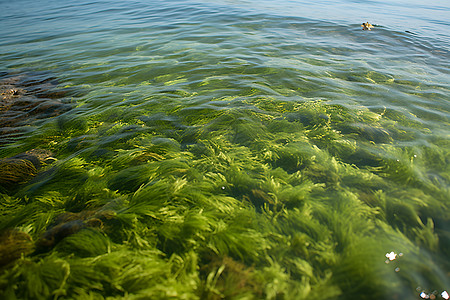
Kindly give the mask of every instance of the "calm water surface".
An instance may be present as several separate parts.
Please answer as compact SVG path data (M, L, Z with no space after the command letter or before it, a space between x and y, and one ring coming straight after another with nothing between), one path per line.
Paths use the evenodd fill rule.
M17 144L2 149L3 158L39 146L53 150L62 168L74 159L84 159L88 177L104 171L105 189L117 192L116 196L95 194L102 204L115 197L133 201L138 189L165 176L190 182L216 174L234 190L226 196L243 201L250 201L259 214L264 202L273 209L282 198L282 188L267 187L263 173L279 184L297 186L287 177L298 171L305 180L321 186L322 191L313 189L308 199L340 199L341 188L373 212L374 228L388 228L395 237L387 238L391 243L375 254L369 249L361 250L359 259L381 262L380 268L393 265L383 255L392 251L405 254L396 258L405 260L386 279L404 277L385 294L393 299L428 296L434 291L438 298L449 288L450 234L449 208L450 68L450 2L417 0L371 1L336 0L224 1L114 1L54 1L0 0L0 71L11 74L42 72L58 80L58 88L69 88L77 93L67 96L74 108L60 117L30 124L30 134L17 138ZM267 282L288 282L273 295L269 291L247 292L255 297L311 297L305 292L302 296L293 287L309 285L331 291L328 297L346 299L346 293L361 299L377 299L382 286L388 286L378 271L373 271L374 285L366 284L356 267L351 271L352 257L323 258L318 265L313 256L327 247L330 253L340 253L338 237L328 244L321 240L321 234L308 232L316 248L286 254L291 260L282 262L277 246L268 246L263 252L272 258L261 262L242 250L235 253L231 246L223 253L205 242L218 256L229 255L249 267L253 265ZM116 156L132 149L144 149L150 145L170 148L147 156L149 161L176 157L198 171L200 176L178 170L138 179L133 187L123 187L108 176L136 168L137 162L119 163ZM223 136L228 148L214 153L237 153L226 163L243 162L240 170L252 178L241 187L223 171L189 162L208 157L206 147ZM86 204L73 208L59 207L40 227L16 220L15 227L28 228L32 237L37 239L57 215L65 211L77 212L90 207ZM262 235L279 247L287 242L280 237L298 237L297 243L302 243L304 228L299 226L297 231ZM43 182L24 193L33 200L33 193L65 193ZM337 162L349 170L364 172L354 178L369 178L366 183L348 180L351 176L330 166ZM214 299L234 288L225 285L219 294L205 278L208 289L196 293ZM376 292L357 290L345 291L344 284L348 277L365 288L372 285ZM168 259L173 251L202 251L184 244L171 251L155 242L156 246ZM330 225L332 218L313 217L311 222L327 224L331 236L342 225ZM117 295L134 289L117 288L117 293L98 288L98 295ZM286 276L275 280L269 276L269 265ZM325 201L322 207L344 213L345 209ZM361 31L360 23L368 21L376 26L372 31ZM288 201L278 212L297 211L297 207ZM357 232L362 225L355 221L347 232ZM377 233L367 241L378 244L377 238L390 236ZM199 256L199 279L202 275L205 258ZM189 240L208 241L200 233ZM308 158L289 159L302 153L306 150ZM311 168L320 159L324 169ZM314 211L315 204L308 204L302 209ZM285 174L277 182L277 171L282 169ZM297 228L293 220L282 226ZM316 279L309 270L323 274ZM335 266L345 260L329 272L324 265ZM32 292L21 296L32 298ZM291 288L292 294L281 292Z

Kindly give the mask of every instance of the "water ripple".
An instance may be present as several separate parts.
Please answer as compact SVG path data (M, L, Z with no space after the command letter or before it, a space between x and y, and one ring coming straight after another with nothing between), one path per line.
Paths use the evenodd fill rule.
M112 87L152 85L154 90L164 90L169 86L185 90L189 94L216 99L221 97L254 95L280 97L296 97L300 99L319 99L369 107L378 106L407 108L407 118L416 115L424 122L435 127L448 126L449 114L448 102L449 88L449 51L435 40L383 25L370 32L360 30L359 23L349 22L340 24L332 20L315 19L295 14L274 14L262 8L269 4L263 1L258 9L248 9L228 3L224 5L185 1L152 4L140 1L70 1L62 5L52 3L45 7L23 0L10 4L2 23L5 33L0 39L0 56L8 68L30 67L37 64L41 68L54 70L75 85L89 85L110 94L107 101L122 101L121 92L111 92ZM29 4L16 19L11 17L16 5ZM446 7L427 7L431 10L444 11ZM366 5L380 5L377 0ZM439 18L437 24L444 25Z

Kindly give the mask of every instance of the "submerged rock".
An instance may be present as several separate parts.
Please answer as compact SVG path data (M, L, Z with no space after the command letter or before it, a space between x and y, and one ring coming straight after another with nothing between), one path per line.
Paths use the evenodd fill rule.
M22 255L28 255L34 251L34 244L32 240L31 236L24 232L16 229L7 229L0 232L0 267L4 266L22 257Z
M32 150L19 154L9 158L0 159L0 188L7 191L15 189L19 185L27 182L37 175L39 169L44 165L54 162L56 159L52 157L52 153L50 151L42 149L32 149Z
M4 72L0 76L0 145L12 142L28 130L30 125L35 121L57 116L71 109L72 107L66 97L68 89L57 89L58 81L47 72L32 72L16 73L12 74Z
M48 228L36 242L36 250L39 252L44 252L49 250L65 238L76 233L85 228L103 228L103 221L114 217L115 213L110 210L98 209L100 210L81 211L83 212L75 213L68 212L60 215L56 218L53 225Z

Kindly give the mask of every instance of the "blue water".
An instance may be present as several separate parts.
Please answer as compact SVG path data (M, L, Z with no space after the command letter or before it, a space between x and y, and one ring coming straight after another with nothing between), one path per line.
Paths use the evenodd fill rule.
M320 1L305 1L298 0L294 1L211 1L217 3L225 3L233 7L244 7L247 9L284 16L300 17L314 20L334 22L343 25L357 23L361 20L369 20L373 23L385 26L392 30L415 32L433 38L440 39L443 44L448 44L449 35L448 30L450 25L448 21L448 16L450 8L449 3L445 1L425 1L421 0L405 1L350 1L344 0Z
M300 122L311 132L318 128L307 117L291 115L303 103L325 103L331 107L344 108L379 125L355 124L340 127L341 120L332 119L323 112L314 120L333 123L342 133L342 145L357 150L355 156L348 156L317 138L313 149L324 149L353 168L384 175L373 161L371 154L389 164L385 173L397 167L396 163L406 164L415 180L404 179L401 174L391 180L405 181L403 187L386 192L390 198L401 199L402 192L409 195L425 186L446 200L442 205L427 202L431 196L425 194L405 200L413 206L425 210L434 204L442 212L435 224L425 218L416 220L424 232L433 232L434 224L439 235L448 242L448 208L450 125L450 1L400 0L393 1L311 0L224 0L125 1L113 0L92 1L78 0L58 1L0 0L0 72L15 74L41 71L58 80L58 88L69 88L77 93L67 95L73 108L59 120L82 120L94 127L70 130L52 140L52 119L30 124L29 135L17 137L17 147L35 146L41 137L44 148L60 150L61 160L87 156L87 147L118 153L131 149L139 140L121 141L149 129L157 138L177 139L184 151L202 140L197 137L215 130L213 116L224 110L236 112L236 124L243 124L257 114L262 120ZM435 259L430 268L442 282L448 283L448 270L440 269L439 260L449 260L439 246L424 251L426 258ZM235 149L248 148L260 155L258 146L251 145L252 132L240 140L235 138L229 141ZM90 176L110 167L119 173L117 166L108 162L89 172ZM410 249L427 242L425 238L411 239ZM360 24L368 21L376 26L370 31L363 31ZM411 281L425 277L422 269L411 275ZM1 155L15 154L14 145ZM259 132L254 140L267 138ZM115 130L129 124L125 131ZM296 140L290 150L301 144ZM281 165L291 174L290 166ZM233 196L240 200L243 196L237 193ZM355 190L365 188L355 184ZM126 190L131 196L136 190ZM282 133L296 133L290 129ZM112 122L111 128L102 128ZM416 178L421 185L414 186Z
M427 124L448 122L448 86L450 25L446 17L450 10L447 2L430 3L423 1L404 2L356 1L227 1L223 2L181 1L160 2L132 1L69 1L64 3L54 2L2 1L4 16L1 20L0 55L3 69L33 68L51 70L74 85L123 81L130 85L140 83L150 76L156 77L180 69L190 85L227 65L231 67L247 65L262 68L279 68L290 75L270 75L264 79L276 94L273 86L284 86L289 96L306 96L295 89L305 80L310 80L321 87L305 95L309 98L324 98L331 101L359 104L369 107L387 106L401 111L406 109ZM361 30L360 24L366 21L376 24L376 30L369 32ZM348 76L361 77L364 82L351 82ZM405 83L394 87L388 83L395 79ZM372 80L379 84L368 88L364 85ZM352 95L344 94L338 91L348 90Z

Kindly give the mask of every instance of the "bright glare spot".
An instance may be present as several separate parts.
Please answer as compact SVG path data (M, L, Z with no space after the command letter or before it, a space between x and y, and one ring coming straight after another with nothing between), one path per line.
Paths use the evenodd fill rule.
M396 255L393 251L391 252L386 254L385 256L391 261L396 259L397 253Z
M222 186L221 189L224 190L225 188L226 187Z
M416 157L418 156L414 154L415 159Z
M441 294L442 298L448 300L450 297L447 291L443 291Z
M428 299L429 297L429 295L424 292L423 291L420 295L420 297L424 299Z

